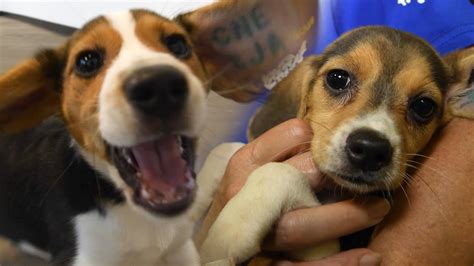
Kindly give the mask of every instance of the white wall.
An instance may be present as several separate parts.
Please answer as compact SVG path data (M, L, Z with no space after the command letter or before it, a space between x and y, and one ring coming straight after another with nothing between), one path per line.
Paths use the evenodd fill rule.
M0 0L0 11L3 11L26 16L72 27L79 27L89 20L99 15L113 11L123 10L133 8L147 8L157 12L164 16L173 17L180 13L192 10L196 8L213 2L213 0L141 0L135 1L99 0L95 1L89 0L74 0L70 1L66 0L61 1L57 0Z

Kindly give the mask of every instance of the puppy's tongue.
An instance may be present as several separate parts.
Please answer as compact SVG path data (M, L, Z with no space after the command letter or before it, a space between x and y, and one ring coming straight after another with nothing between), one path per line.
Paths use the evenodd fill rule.
M135 146L131 148L133 154L137 162L139 170L141 174L141 180L146 186L150 193L160 193L167 198L172 198L174 195L178 187L186 186L187 181L187 166L186 162L181 156L181 149L180 145L177 141L177 137L173 135L162 136L159 140L143 143Z

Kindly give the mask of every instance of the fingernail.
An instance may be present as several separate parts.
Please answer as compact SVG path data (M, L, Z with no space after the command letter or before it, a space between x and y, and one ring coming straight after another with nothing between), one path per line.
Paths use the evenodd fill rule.
M370 253L372 254L367 254L363 256L362 257L359 261L359 265L362 266L376 266L381 265L381 261L382 259L380 254L376 253Z
M367 203L369 214L370 217L372 221L377 222L387 215L390 209L390 205L389 203L386 199L380 198L371 198Z

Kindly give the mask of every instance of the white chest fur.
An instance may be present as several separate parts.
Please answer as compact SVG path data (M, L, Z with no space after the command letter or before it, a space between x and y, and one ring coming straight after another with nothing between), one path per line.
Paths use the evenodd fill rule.
M130 195L125 194L127 199L125 204L107 207L106 216L101 215L96 211L90 212L77 216L74 220L77 239L77 255L74 261L73 266L83 266L158 265L199 265L199 257L191 238L196 222L202 215L211 202L213 193L225 171L227 163L231 156L244 144L234 143L226 143L217 147L210 153L197 178L197 182L199 187L195 201L188 211L176 217L156 217L137 206L133 206L133 201L129 199ZM109 177L120 188L125 186L118 176L117 170L104 162L102 164L97 160L92 160L93 157L85 152L81 151L84 157L90 162L94 162L94 167Z
M80 266L84 265L93 266L98 265L102 266L113 265L163 265L168 256L172 256L178 249L186 253L195 253L195 250L181 250L190 248L187 243L191 237L193 226L191 220L185 215L174 218L164 218L152 217L132 208L129 204L126 204L108 207L106 216L101 215L96 211L87 213L76 217L75 226L77 237L77 255L73 265ZM196 254L179 254L183 257L192 256Z

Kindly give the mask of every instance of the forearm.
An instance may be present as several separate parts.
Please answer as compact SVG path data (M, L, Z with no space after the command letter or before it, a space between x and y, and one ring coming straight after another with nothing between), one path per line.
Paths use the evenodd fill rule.
M390 214L384 221L377 232L370 246L371 249L382 254L384 265L407 265L411 263L418 265L473 265L474 259L474 122L466 120L456 119L447 125L435 139L436 144L431 146L425 153L429 158L425 160L419 170L411 174L413 180L409 186L405 186L406 196L403 191L398 191L395 196L395 204Z

